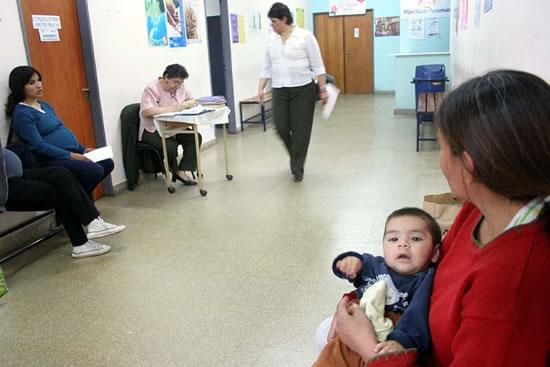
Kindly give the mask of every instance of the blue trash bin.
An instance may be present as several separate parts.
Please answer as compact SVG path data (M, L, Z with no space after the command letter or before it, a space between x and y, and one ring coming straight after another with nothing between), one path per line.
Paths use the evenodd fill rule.
M415 84L415 107L417 122L417 127L416 150L418 153L420 141L435 141L436 137L422 137L421 132L421 125L423 121L433 121L433 112L418 112L419 99L420 93L428 93L445 92L445 85L448 80L445 74L445 65L441 64L429 64L427 65L417 65L415 71L415 75L411 83Z

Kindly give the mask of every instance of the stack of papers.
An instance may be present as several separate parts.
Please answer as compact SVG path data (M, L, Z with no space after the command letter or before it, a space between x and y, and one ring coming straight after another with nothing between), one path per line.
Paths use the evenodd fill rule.
M113 158L113 152L111 146L104 146L106 147L97 148L89 152L83 155L92 161L95 162L111 158Z
M332 113L333 110L337 100L340 91L335 85L331 83L327 83L326 85L326 89L328 96L326 104L323 107L322 111L322 115L325 120L329 118Z
M198 103L202 105L222 105L226 103L226 100L224 96L203 96L205 97L200 97L196 99L197 103Z
M156 115L153 117L164 117L192 115L198 115L204 113L213 111L214 109L210 108L206 108L201 105L197 105L197 106L179 111L174 112L170 112Z

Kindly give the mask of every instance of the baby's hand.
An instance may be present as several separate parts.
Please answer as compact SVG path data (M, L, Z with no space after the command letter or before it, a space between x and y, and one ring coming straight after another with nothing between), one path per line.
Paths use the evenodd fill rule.
M388 353L392 352L405 351L405 349L401 344L396 341L392 340L391 340L379 343L375 346L374 351L377 354L381 354Z
M347 256L341 260L336 263L336 267L339 271L343 273L350 279L355 279L362 266L362 261L358 258L354 256Z

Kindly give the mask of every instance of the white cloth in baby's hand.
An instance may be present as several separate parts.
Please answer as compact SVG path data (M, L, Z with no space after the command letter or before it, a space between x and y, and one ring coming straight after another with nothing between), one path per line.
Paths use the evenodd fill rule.
M384 280L380 280L375 283L366 289L360 301L360 307L365 310L366 315L372 323L377 336L378 341L382 342L386 340L388 335L393 329L393 322L388 318L384 317L386 293L387 286Z

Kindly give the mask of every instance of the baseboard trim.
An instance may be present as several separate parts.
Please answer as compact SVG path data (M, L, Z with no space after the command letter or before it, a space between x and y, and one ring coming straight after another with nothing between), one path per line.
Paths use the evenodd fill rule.
M400 115L415 116L415 109L394 109L393 112L394 115Z

